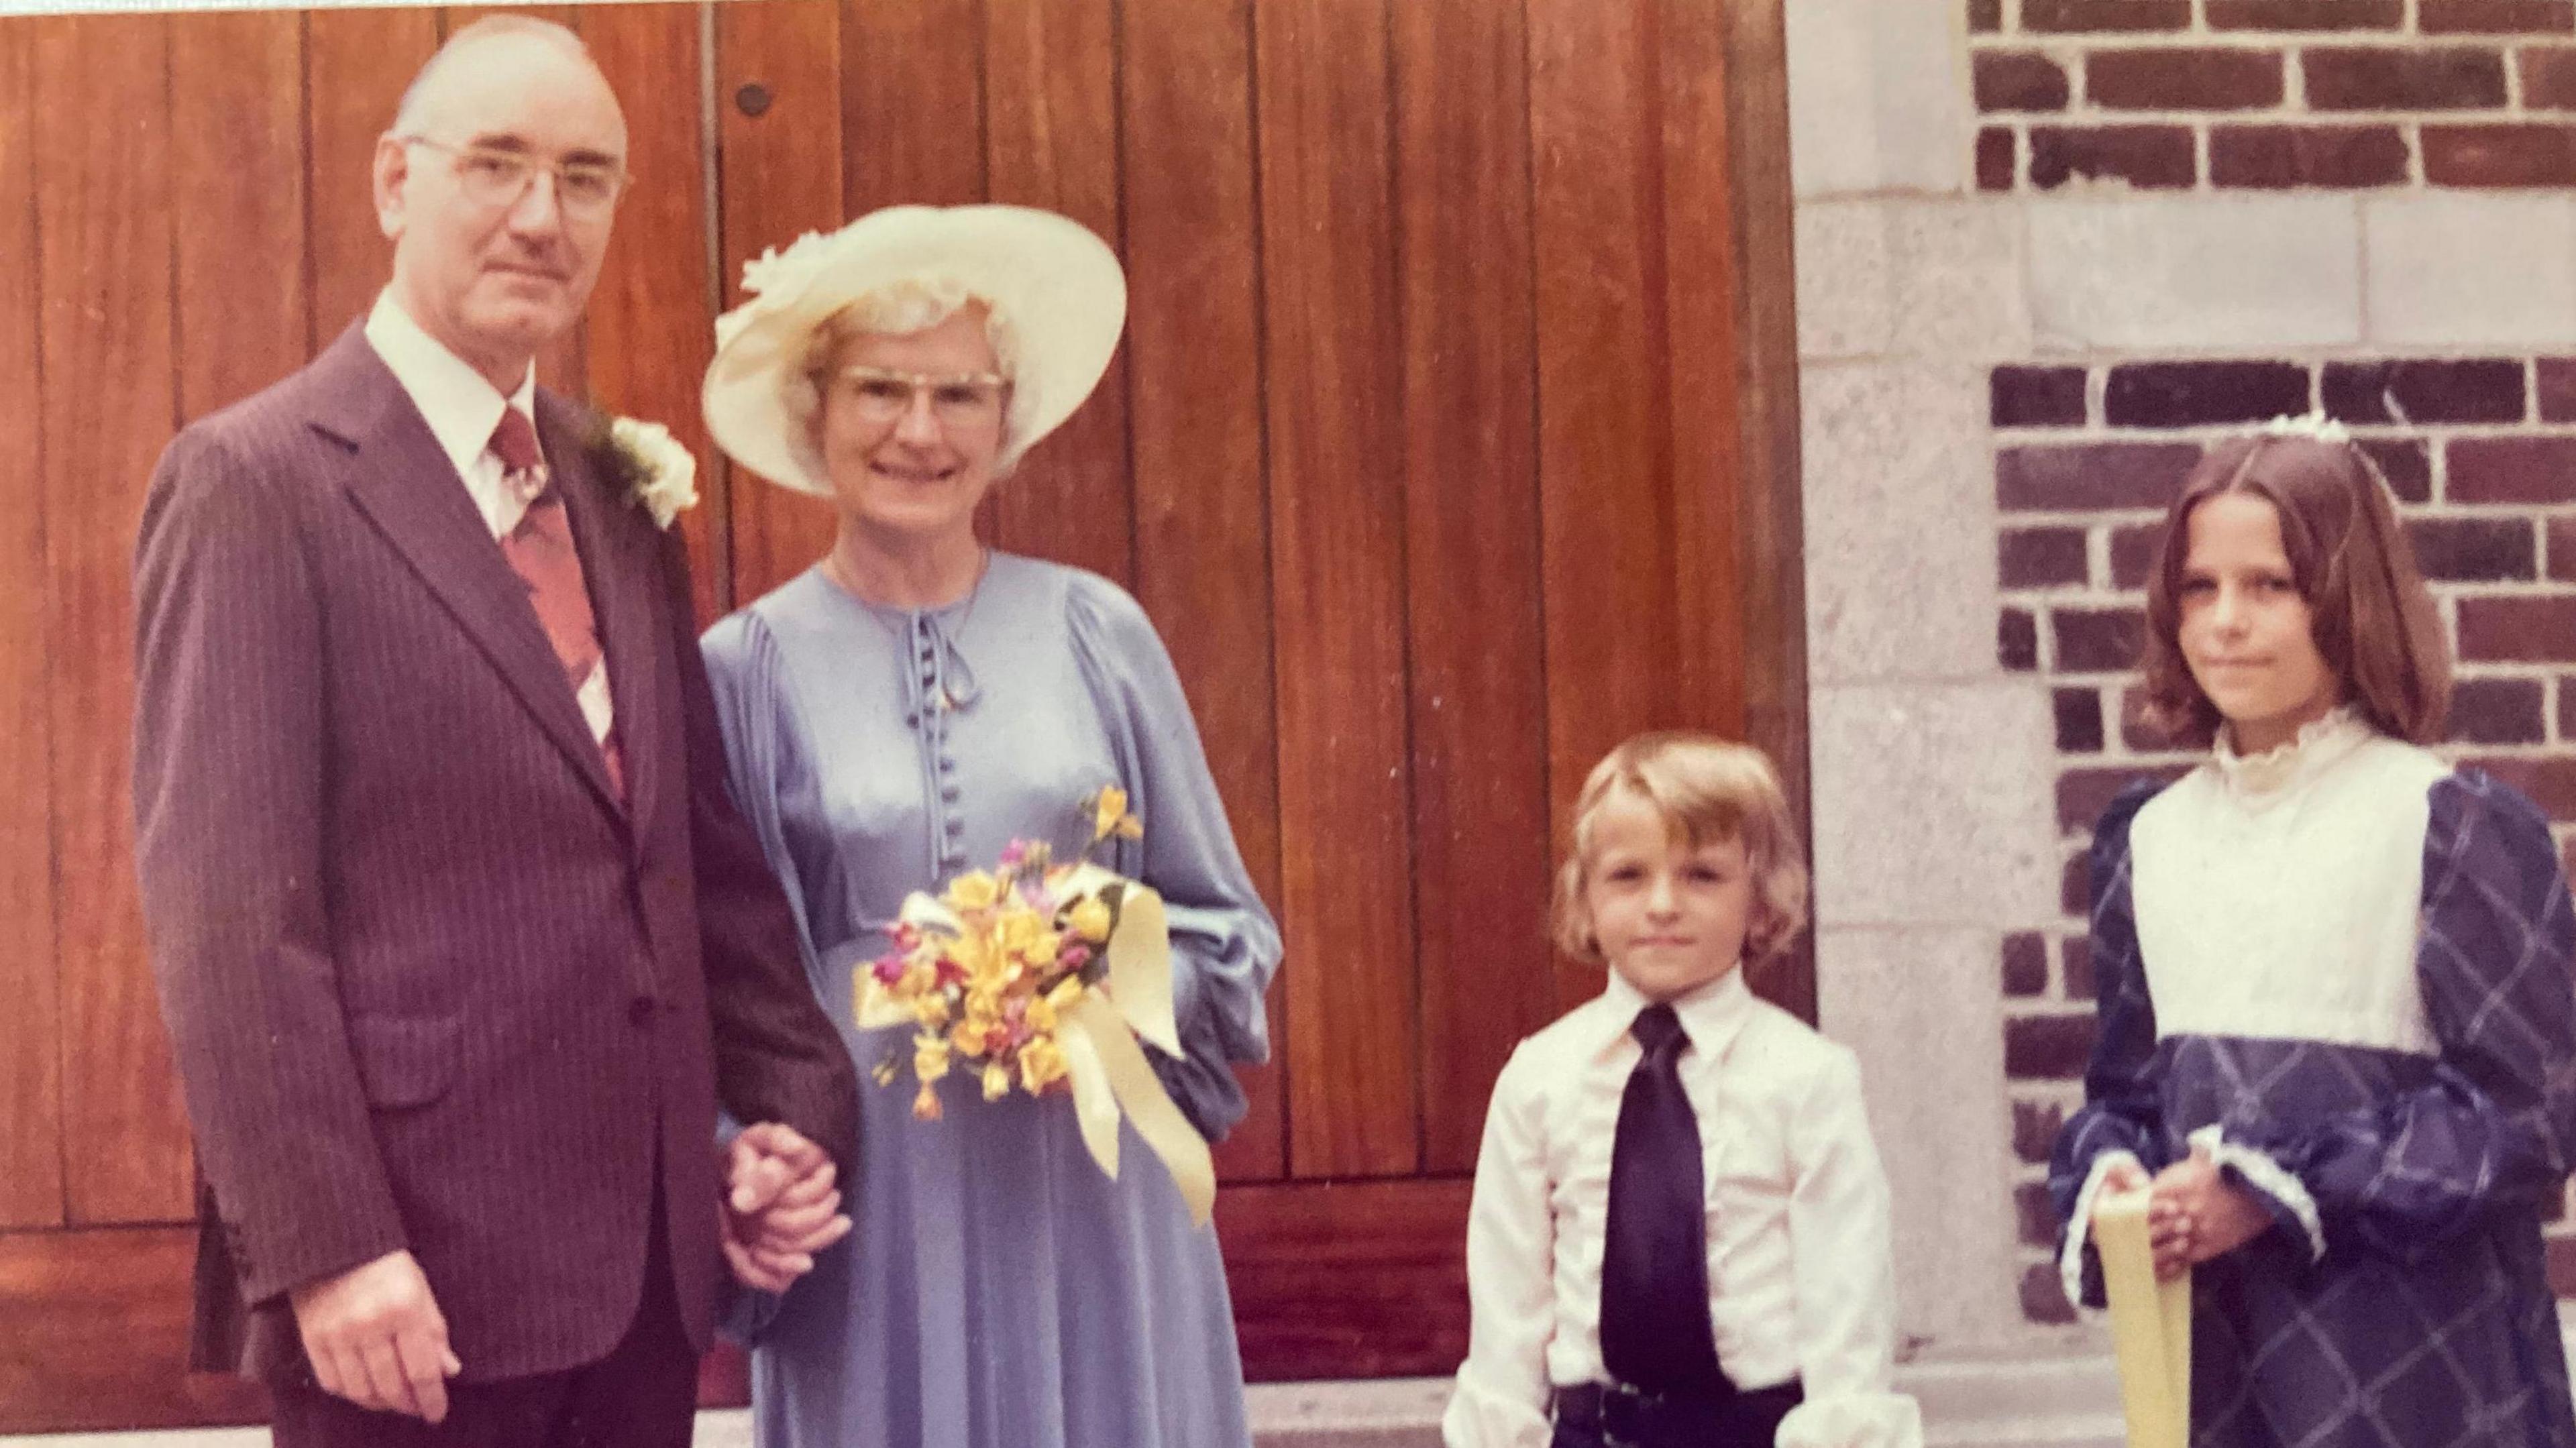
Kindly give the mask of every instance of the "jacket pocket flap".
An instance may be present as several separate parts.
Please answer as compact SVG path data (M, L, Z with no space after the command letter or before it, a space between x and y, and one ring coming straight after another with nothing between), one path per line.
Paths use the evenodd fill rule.
M349 1019L350 1039L363 1090L370 1105L389 1108L424 1105L437 1099L448 1088L456 1069L459 1023L455 1018L416 1018L357 1015Z

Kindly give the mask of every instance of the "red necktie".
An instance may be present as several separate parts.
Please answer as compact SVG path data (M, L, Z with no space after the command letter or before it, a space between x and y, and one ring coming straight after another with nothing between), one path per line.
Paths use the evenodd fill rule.
M506 559L524 583L537 616L576 696L604 659L596 623L560 493L553 488L532 425L518 409L506 406L488 446L504 465L506 483L528 501L518 526L498 540ZM600 742L610 780L622 804L625 796L621 752L614 728Z

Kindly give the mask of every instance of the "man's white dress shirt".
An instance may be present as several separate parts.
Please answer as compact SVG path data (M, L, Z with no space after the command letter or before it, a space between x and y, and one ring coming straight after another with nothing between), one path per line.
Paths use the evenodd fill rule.
M1801 1378L1806 1401L1780 1425L1778 1448L1913 1448L1921 1442L1915 1403L1890 1391L1895 1322L1888 1191L1865 1117L1856 1057L1750 992L1738 970L1671 1002L1690 1040L1677 1065L1701 1133L1712 1326L1721 1363L1738 1388L1754 1390ZM1621 1098L1641 1052L1628 1027L1650 1001L1613 972L1604 993L1521 1043L1503 1069L1493 1094L1478 1164L1466 1249L1473 1316L1470 1349L1442 1423L1449 1448L1547 1448L1553 1388L1607 1380L1598 1342L1602 1258L1613 1145Z
M482 375L422 329L387 290L379 294L362 333L426 421L441 449L446 453L493 537L500 540L517 528L530 501L509 485L504 465L488 445L505 409L517 409L533 426L534 363L507 398ZM594 738L604 744L614 724L613 707L603 654L575 693Z

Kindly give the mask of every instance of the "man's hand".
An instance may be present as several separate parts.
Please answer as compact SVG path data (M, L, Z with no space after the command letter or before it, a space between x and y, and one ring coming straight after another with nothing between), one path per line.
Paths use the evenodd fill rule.
M814 1255L849 1234L852 1220L841 1214L834 1164L822 1150L787 1126L762 1122L746 1128L722 1153L726 1197L720 1217L722 1249L732 1272L745 1286L780 1293L813 1265Z
M2203 1150L2195 1149L2191 1155L2156 1174L2149 1211L2150 1234L2158 1278L2171 1279L2187 1268L2233 1251L2256 1238L2273 1225L2273 1218L2253 1196L2226 1180Z
M396 1251L351 1269L292 1288L290 1300L315 1377L324 1390L371 1410L404 1413L437 1425L446 1417L448 1405L445 1380L461 1372L461 1364L450 1349L446 1325L421 1268L408 1251Z

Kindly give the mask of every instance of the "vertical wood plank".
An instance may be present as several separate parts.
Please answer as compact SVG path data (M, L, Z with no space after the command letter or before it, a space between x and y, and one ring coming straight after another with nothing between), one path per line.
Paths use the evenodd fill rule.
M990 200L1044 208L1070 217L1120 246L1116 33L1118 10L1112 0L1012 0L986 7L987 130L985 156ZM992 536L997 546L1076 564L1128 585L1133 582L1127 369L1123 349L1086 403L993 492Z
M0 20L0 254L22 260L0 267L0 393L21 402L0 412L0 571L16 582L0 590L0 991L11 1007L0 1015L0 1228L59 1226L64 1216L60 1064L62 1027L52 878L48 621L41 421L45 394L39 364L39 282L36 217L38 166L33 70L33 22Z
M1403 1175L1418 1165L1416 973L1413 946L1404 634L1402 332L1394 279L1387 16L1383 0L1264 0L1255 15L1275 615L1294 624L1278 632L1279 726L1283 919L1295 965L1287 978L1291 1165L1298 1176Z
M390 276L392 248L379 229L371 192L372 156L379 136L391 128L403 89L438 46L437 12L424 9L331 9L305 11L308 184L312 224L308 248L312 273L312 349L318 353L347 328L361 322Z
M839 49L844 195L850 217L893 204L954 205L986 199L982 69L985 39L982 0L843 0ZM1029 0L1004 0L1004 8L1018 8Z
M301 17L292 12L238 12L184 15L171 20L173 209L188 222L175 231L179 412L183 420L204 416L279 380L305 363L312 324L308 306L302 80L304 65Z
M772 4L716 5L722 305L729 308L745 299L738 284L743 264L773 246L782 250L806 230L831 231L844 221L840 80L841 18L834 0L782 0ZM728 498L734 570L732 604L748 603L813 563L832 543L835 523L827 504L769 484L728 465ZM766 103L758 115L749 114L744 102L756 98Z
M131 719L129 553L149 474L174 425L169 25L165 17L36 19L33 86L37 156L44 158L38 246L43 314L43 421L47 572L57 637L95 643L57 651L52 674L57 918L81 923L61 944L65 1050L63 1092L69 1218L75 1225L184 1219L193 1189L188 1137L145 953L133 880L126 720Z
M1248 867L1267 901L1278 907L1281 883L1268 513L1265 454L1249 5L1187 0L1125 0L1120 56L1122 149L1131 317L1127 355L1132 391L1137 596L1160 628L1182 678ZM1285 981L1308 965L1293 955L1270 994L1274 1062L1244 1073L1251 1111L1216 1154L1227 1181L1268 1180L1285 1173Z
M677 521L690 551L696 610L701 622L712 621L730 595L723 471L703 423L698 391L713 349L714 279L708 273L707 165L698 106L675 103L680 77L694 94L701 61L700 12L694 4L601 6L583 15L583 35L614 90L626 101L632 187L620 203L614 235L588 310L586 358L592 399L605 410L664 424L698 457L700 503Z
M1663 160L1650 0L1528 0L1540 403L1539 420L1550 776L1560 842L1574 795L1599 757L1630 733L1683 723L1672 669L1680 644L1675 611L1670 407L1664 303ZM1559 1004L1568 1005L1599 990L1600 971L1560 963Z
M1793 809L1804 827L1810 822L1800 434L1784 6L1777 0L1721 4L1717 22L1695 15L1694 24L1721 26L1729 225L1735 373L1737 476L1733 541L1740 602L1735 643L1741 649L1744 731L1780 764ZM1803 937L1794 956L1770 972L1764 993L1811 1022L1817 1018L1812 935Z
M1423 1016L1421 1086L1426 1169L1472 1171L1491 1085L1516 1041L1551 1018L1554 995L1546 927L1549 868L1546 739L1532 724L1546 716L1541 617L1525 47L1519 9L1478 0L1418 0L1395 7L1396 116L1404 322L1404 397L1415 889Z

